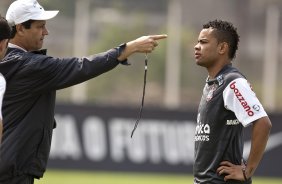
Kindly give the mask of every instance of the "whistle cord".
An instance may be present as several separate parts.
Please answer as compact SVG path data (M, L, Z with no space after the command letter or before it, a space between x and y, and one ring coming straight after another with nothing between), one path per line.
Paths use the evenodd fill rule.
M133 129L131 134L131 138L132 138L135 131L138 125L142 115L144 104L145 93L146 85L147 71L148 67L147 65L148 61L148 57L146 53L145 58L144 78L143 91L141 105L138 118L137 119L135 123L135 125Z

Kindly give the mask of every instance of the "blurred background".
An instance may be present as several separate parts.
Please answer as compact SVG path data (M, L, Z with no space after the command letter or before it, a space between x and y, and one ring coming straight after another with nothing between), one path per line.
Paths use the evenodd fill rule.
M282 1L278 0L173 0L76 0L40 0L39 3L47 10L61 10L57 17L47 22L49 34L45 39L44 47L48 49L48 55L58 57L86 56L105 51L118 45L144 35L159 34L168 34L168 39L159 41L159 45L155 51L149 55L147 86L146 90L144 118L161 120L167 122L177 120L179 124L191 125L191 121L195 121L197 107L200 100L207 73L205 69L196 65L194 59L194 46L197 42L198 35L202 28L202 25L210 20L219 19L230 21L237 27L240 38L239 48L237 56L233 62L234 66L238 67L252 85L254 90L269 114L273 115L276 139L275 145L281 149L282 141L281 131L282 95L282 87L281 83L282 75L282 61L281 43L282 27L281 23ZM70 115L74 116L75 127L82 129L84 120L93 115L100 117L104 120L107 126L105 136L110 137L111 118L115 118L121 116L133 119L129 127L132 128L141 101L145 55L137 54L128 58L132 66L119 66L113 70L94 79L76 86L58 91L57 96L57 118L61 118L63 122L69 122L65 117ZM51 156L50 168L61 168L52 163L52 159L57 161L61 159L59 151L54 147ZM0 0L0 15L4 15L12 0ZM187 174L191 174L191 162L188 167L182 164L181 169L175 169L183 174L187 168ZM78 142L83 145L83 131L78 131ZM121 113L110 114L102 114L106 111ZM281 171L277 171L276 177L282 177ZM69 166L69 168L80 169L84 166L78 167ZM60 122L58 122L58 132L60 129ZM193 141L193 135L190 144L190 148ZM99 170L108 170L106 167ZM107 155L105 159L111 156Z
M212 0L208 1L204 0L193 1L189 0L144 0L140 1L134 0L85 0L81 1L71 0L64 1L50 0L41 0L40 3L48 10L61 10L57 17L47 22L47 27L50 32L45 41L45 46L48 50L49 55L57 57L83 56L102 52L123 43L144 35L165 33L169 35L168 39L159 42L159 46L155 52L149 55L148 88L146 96L146 106L162 107L177 109L197 108L201 93L207 73L205 69L195 65L194 60L194 47L203 24L210 20L219 19L230 21L237 27L241 38L237 56L233 62L246 76L251 83L256 93L268 111L282 111L282 88L280 79L282 78L281 49L281 16L282 0ZM118 106L123 105L136 107L140 102L143 80L144 55L140 54L130 58L131 66L127 67L121 66L108 73L88 82L77 90L70 88L58 92L58 102L75 103L104 104ZM0 13L4 16L11 0L0 0Z

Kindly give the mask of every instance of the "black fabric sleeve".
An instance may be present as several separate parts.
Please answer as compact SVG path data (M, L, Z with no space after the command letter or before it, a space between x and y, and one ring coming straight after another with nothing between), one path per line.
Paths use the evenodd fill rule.
M79 58L65 58L61 59L37 54L29 53L26 54L25 57L29 61L22 71L22 75L18 77L20 77L21 85L28 86L28 88L32 90L32 92L39 93L46 91L52 90L56 90L72 86L81 83L90 79L98 76L116 67L120 63L117 59L120 54L120 47L118 47L105 52L101 53L87 57ZM121 62L127 62L127 60Z

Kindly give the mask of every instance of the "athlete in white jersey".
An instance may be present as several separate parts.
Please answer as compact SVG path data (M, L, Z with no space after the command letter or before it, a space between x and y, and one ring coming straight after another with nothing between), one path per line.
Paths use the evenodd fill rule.
M195 55L196 63L201 66L206 68L208 72L208 76L198 111L197 123L195 135L195 160L193 170L195 184L248 184L253 183L251 179L262 157L268 138L271 127L271 123L266 113L258 99L245 78L236 68L232 67L231 62L234 58L238 47L239 37L236 30L231 23L219 20L215 20L204 25L202 30L199 35L198 42L195 48ZM243 160L243 146L242 133L243 127L252 126L252 144L249 156L246 163Z

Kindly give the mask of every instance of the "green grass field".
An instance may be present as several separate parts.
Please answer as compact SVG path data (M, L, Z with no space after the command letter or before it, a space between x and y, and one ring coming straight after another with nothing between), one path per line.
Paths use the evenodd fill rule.
M48 170L45 174L43 179L39 180L35 180L35 184L192 184L193 180L191 175L164 174L136 173L100 172L88 171L90 172L74 171L66 171L52 170ZM282 184L282 178L268 178L254 177L253 184Z

